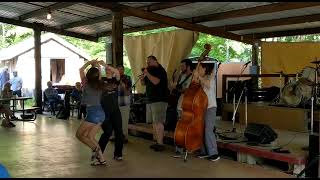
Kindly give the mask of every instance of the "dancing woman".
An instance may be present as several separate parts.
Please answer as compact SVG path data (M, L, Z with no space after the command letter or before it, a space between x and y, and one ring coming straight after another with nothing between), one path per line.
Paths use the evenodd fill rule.
M98 67L104 62L94 60L93 61L89 61L83 65L80 69L80 75L81 81L83 88L82 104L86 104L87 106L86 108L87 114L85 118L81 123L76 133L76 137L83 143L92 149L92 153L91 160L92 161L91 165L105 165L106 163L102 152L96 139L95 140L96 135L101 127L101 125L105 119L105 114L102 107L101 108L100 100L103 89L103 82L101 78L100 68ZM90 65L92 66L90 68L85 75L85 69Z

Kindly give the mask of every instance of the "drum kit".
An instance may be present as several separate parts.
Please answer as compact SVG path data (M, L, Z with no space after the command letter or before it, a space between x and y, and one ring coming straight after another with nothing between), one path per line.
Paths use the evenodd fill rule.
M290 81L282 88L280 88L279 100L279 104L282 104L291 107L304 107L304 108L311 105L311 98L315 96L315 99L316 105L320 105L319 99L319 91L318 91L320 83L318 83L318 79L320 74L320 60L310 62L316 65L316 68L308 66L304 68L303 69L302 71L298 73L295 80L291 81ZM284 73L280 72L280 77ZM300 77L298 77L298 74L300 74Z

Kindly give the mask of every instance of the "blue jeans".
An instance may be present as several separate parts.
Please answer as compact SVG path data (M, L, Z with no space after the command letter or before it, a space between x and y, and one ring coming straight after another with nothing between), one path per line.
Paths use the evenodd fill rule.
M102 108L101 105L96 105L98 106L87 106L86 111L87 109L87 113L85 119L88 123L89 122L96 124L100 124L98 123L102 124L105 119L105 113Z
M216 112L217 108L216 107L212 107L212 108L207 109L205 116L204 123L205 123L204 142L204 143L201 148L201 154L207 154L210 156L218 154L218 150L217 146L216 137L213 131L214 131L214 128L216 120Z

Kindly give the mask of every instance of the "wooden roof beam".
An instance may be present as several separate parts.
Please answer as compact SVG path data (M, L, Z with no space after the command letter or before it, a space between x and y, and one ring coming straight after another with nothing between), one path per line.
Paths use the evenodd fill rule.
M0 17L0 22L13 25L20 26L28 28L32 28L32 29L36 27L40 28L41 31L46 31L62 35L69 36L73 37L87 40L96 42L98 41L98 37L96 37L88 35L78 33L67 31L60 29L57 28L44 26L43 24L30 23L8 18L2 17Z
M290 36L303 35L312 34L316 34L320 33L320 28L318 27L316 28L309 28L299 29L284 31L267 32L261 33L249 34L243 35L247 38L252 38L259 39L266 38L279 37Z
M81 26L89 25L101 22L107 21L111 21L112 19L112 15L103 15L105 16L95 17L97 18L87 19L83 20L69 23L61 26L62 29L68 29ZM145 6L140 7L136 8L139 9L149 11L153 11L165 9L184 5L192 3L190 2L168 2L164 3L157 3ZM125 17L126 17L126 15L122 16Z
M99 7L110 9L119 9L125 14L137 17L144 19L170 25L194 31L201 32L209 34L226 38L250 44L253 42L249 39L245 39L242 37L238 35L231 33L218 30L214 30L210 28L203 25L195 24L193 24L184 20L177 19L170 17L151 12L146 11L119 4L110 3L98 2L91 2L87 4L93 5Z
M57 3L56 3L47 7L42 8L34 11L32 11L28 13L24 14L20 16L19 15L19 20L23 21L24 20L34 17L41 16L48 13L50 9L51 12L59 9L65 8L69 6L71 6L77 3L78 2L59 2Z
M226 31L235 31L249 29L261 28L279 26L285 25L298 24L303 23L320 21L320 14L314 14L312 15L307 15L294 17L275 19L271 20L259 21L249 23L237 24L224 26L216 27L213 28L217 29L223 29Z
M252 16L261 14L278 12L288 10L298 9L316 6L320 6L320 2L284 2L280 3L275 3L267 5L259 6L248 8L224 12L201 16L191 18L191 22L196 23L211 21L215 21L220 20L232 18L238 18L248 16Z

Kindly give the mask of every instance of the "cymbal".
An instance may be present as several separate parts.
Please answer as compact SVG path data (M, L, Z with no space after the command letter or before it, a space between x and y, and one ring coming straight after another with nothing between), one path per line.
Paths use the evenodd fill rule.
M320 60L315 60L317 61L313 61L310 63L316 64L320 64Z

